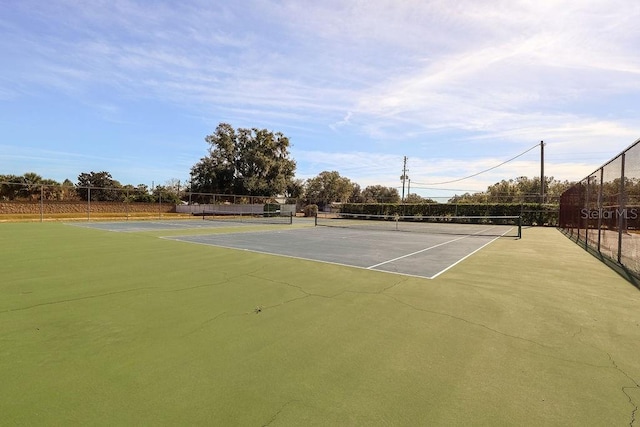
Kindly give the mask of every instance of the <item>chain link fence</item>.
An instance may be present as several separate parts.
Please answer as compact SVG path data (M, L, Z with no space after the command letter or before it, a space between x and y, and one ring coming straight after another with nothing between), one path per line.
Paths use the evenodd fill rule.
M564 192L560 199L559 226L567 235L588 250L596 254L608 263L637 278L640 277L640 138L622 153Z
M168 197L160 193L154 195L149 191L132 188L81 187L69 185L29 184L10 182L0 182L0 221L18 221L72 220L76 219L85 220L100 219L159 218L174 213L176 204L172 197Z
M178 216L192 216L207 211L215 211L227 209L231 211L239 211L250 206L258 206L262 212L265 206L273 210L281 210L285 205L288 214L295 215L298 201L294 199L277 198L261 196L218 194L189 192L183 189L122 187L118 188L106 187L88 187L71 185L5 182L0 182L0 221L22 220L27 221L62 220L127 219L149 218L154 219L170 218Z

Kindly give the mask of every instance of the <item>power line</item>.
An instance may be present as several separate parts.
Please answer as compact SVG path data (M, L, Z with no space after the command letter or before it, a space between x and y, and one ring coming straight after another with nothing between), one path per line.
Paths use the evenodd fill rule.
M442 188L432 187L412 186L412 189L429 190L443 191L462 192L481 192L486 190L470 189L460 189Z
M422 185L440 185L458 182L477 176L495 169L520 157L532 150L539 147L539 144L537 144L523 152L497 165L487 169L465 177L453 180L441 182L431 183L419 183L415 182L415 184Z

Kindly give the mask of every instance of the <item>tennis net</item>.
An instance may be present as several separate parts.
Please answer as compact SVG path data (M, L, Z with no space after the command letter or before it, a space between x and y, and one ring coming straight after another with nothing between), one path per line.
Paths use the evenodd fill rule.
M379 215L344 213L334 213L336 214L317 215L315 219L315 226L323 226L362 229L367 230L386 230L440 234L474 235L521 238L521 217L517 216L423 216Z
M270 224L280 224L289 225L293 223L293 216L291 212L269 212L265 211L260 213L243 211L203 211L201 214L204 220L215 221L221 221L243 223Z

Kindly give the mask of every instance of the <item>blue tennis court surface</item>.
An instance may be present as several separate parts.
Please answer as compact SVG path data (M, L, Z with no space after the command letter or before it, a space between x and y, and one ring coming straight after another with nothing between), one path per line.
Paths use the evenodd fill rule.
M446 271L475 252L498 238L494 235L470 234L447 234L393 231L389 230L369 230L312 226L294 227L286 225L273 226L256 231L251 229L239 232L230 228L229 232L215 233L206 231L216 228L249 226L257 224L225 221L205 221L201 219L184 220L130 221L101 221L70 223L70 225L114 232L129 232L191 230L201 230L200 234L168 237L163 238L186 242L302 259L432 279Z
M430 234L389 231L371 231L318 227L305 227L255 232L166 237L173 240L290 257L426 278L434 278L496 239L496 236Z

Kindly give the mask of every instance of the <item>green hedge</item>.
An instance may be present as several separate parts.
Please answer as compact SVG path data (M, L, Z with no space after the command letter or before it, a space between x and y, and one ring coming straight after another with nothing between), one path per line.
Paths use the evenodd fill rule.
M532 203L523 204L505 203L483 204L442 204L438 203L424 204L398 204L391 203L373 204L345 203L340 208L340 212L376 215L411 215L436 216L522 216L522 225L549 225L556 226L558 222L558 205Z

